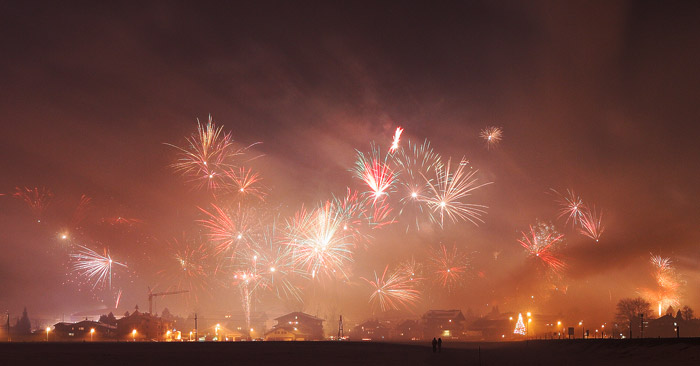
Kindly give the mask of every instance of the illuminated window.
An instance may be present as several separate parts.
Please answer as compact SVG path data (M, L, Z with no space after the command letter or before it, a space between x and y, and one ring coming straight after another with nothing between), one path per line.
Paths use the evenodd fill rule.
M450 337L451 335L451 331L449 330L445 330L442 332L442 336L445 337Z

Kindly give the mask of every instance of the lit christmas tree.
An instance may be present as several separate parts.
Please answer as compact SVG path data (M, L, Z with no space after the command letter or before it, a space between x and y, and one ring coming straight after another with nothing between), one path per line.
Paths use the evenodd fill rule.
M523 314L519 313L518 320L515 327L514 332L514 334L525 335L526 335L526 328L524 324L522 315Z

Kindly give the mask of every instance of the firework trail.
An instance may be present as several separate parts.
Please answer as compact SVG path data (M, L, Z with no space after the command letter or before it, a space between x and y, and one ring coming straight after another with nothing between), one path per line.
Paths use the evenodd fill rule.
M112 217L106 217L102 219L102 222L109 224L113 226L133 226L138 224L142 224L144 221L140 219L136 218L132 218L121 216L116 216Z
M496 146L500 141L502 137L503 132L501 128L489 126L480 131L480 137L486 141L487 147L489 149Z
M25 187L16 187L12 197L23 200L29 207L38 223L40 223L43 217L45 211L53 199L54 195L48 188L44 187L39 188L37 187L33 188Z
M126 264L121 263L113 260L107 248L104 249L104 256L84 246L77 245L78 249L77 253L69 255L74 261L72 268L78 275L87 279L88 281L93 282L93 289L99 286L103 288L106 282L111 290L112 286L113 268L115 265L127 268Z
M207 219L197 221L208 230L207 234L214 245L215 255L224 254L235 256L239 247L243 246L250 247L251 243L256 240L260 222L256 218L255 210L251 207L246 206L238 202L233 208L225 210L212 203L212 212L199 208L207 217Z
M115 302L115 309L118 309L119 304L120 304L122 293L122 289L120 289L117 295Z
M394 155L394 162L396 166L396 170L400 173L400 178L397 182L399 187L400 203L399 217L408 217L411 223L407 227L407 232L413 224L418 231L420 228L420 223L425 214L431 215L426 200L429 184L432 180L431 175L435 173L436 169L442 169L441 156L434 152L426 139L422 144L418 145L408 141L408 147L400 149L398 154Z
M373 143L371 151L367 156L361 152L357 151L357 159L355 166L352 170L356 176L364 181L370 189L370 193L375 203L380 196L390 194L396 180L396 175L389 166L385 158L381 157L380 151Z
M582 199L571 190L569 189L566 190L566 196L553 189L549 189L557 195L557 201L560 206L558 218L565 217L567 225L571 221L573 225L577 224L583 219L585 206Z
M492 182L477 184L477 180L474 176L478 171L467 171L468 161L463 158L453 172L450 159L446 164L436 168L436 173L437 177L435 182L428 181L428 195L426 198L427 205L431 210L436 223L443 227L446 216L454 223L460 220L466 220L478 226L478 222L485 222L481 219L481 215L486 213L486 206L482 205L469 203L465 202L472 194L476 190L492 183Z
M535 227L530 226L530 233L522 232L522 238L518 241L531 257L539 259L546 267L552 269L556 274L566 268L565 262L557 255L558 247L563 244L564 235L559 233L551 226L539 222Z
M346 278L348 277L344 266L352 260L352 237L343 228L343 217L338 211L333 210L330 202L326 202L324 205L311 212L307 212L304 208L297 212L293 220L287 223L288 237L287 241L293 251L293 258L295 265L302 268L313 278L323 275L330 277L341 275Z
M397 128L394 135L391 147L390 146L389 152L392 153L396 151L399 147L400 137L403 131L403 128L399 127L397 127Z
M89 197L83 194L80 199L78 204L75 209L70 222L70 227L74 229L80 226L80 225L87 216L88 211L92 209L92 198Z
M591 210L585 209L580 219L581 228L580 233L598 242L605 228L602 225L602 212L596 212L595 207Z
M418 301L420 297L420 292L413 288L413 284L410 277L404 276L401 272L397 271L391 272L387 277L388 265L380 278L375 271L374 281L361 277L365 281L371 286L372 290L369 301L375 308L378 307L383 311L392 310L397 310L401 307L408 307Z
M467 270L470 264L468 254L460 250L453 244L449 249L441 243L438 250L429 253L428 259L428 263L435 283L444 288L451 290L462 285L467 276Z

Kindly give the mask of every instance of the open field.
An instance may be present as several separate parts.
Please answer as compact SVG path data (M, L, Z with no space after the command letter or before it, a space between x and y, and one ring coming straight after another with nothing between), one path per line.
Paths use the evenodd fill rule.
M180 343L0 343L0 363L4 365L120 365L132 366L143 365L266 365L270 364L293 365L523 365L700 365L700 339L646 339L642 340L576 340L487 343L444 343L442 353L433 354L429 345L421 344L335 342L294 342Z

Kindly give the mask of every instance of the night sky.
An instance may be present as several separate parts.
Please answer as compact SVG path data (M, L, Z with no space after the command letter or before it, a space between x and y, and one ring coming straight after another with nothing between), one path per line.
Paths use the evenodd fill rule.
M369 151L371 141L388 148L396 126L405 128L402 142L428 140L445 159L466 157L478 171L479 180L495 182L474 194L474 202L488 206L484 224L457 223L415 233L398 224L376 232L369 248L356 254L352 278L332 301L310 300L302 306L265 300L255 307L273 314L299 309L325 317L340 312L359 320L373 315L361 278L381 270L401 253L418 253L440 243L457 244L473 252L473 275L459 291L432 296L405 313L410 318L430 308L458 308L482 315L496 305L503 311L528 311L609 321L618 300L654 286L650 254L669 257L684 282L679 295L682 305L700 308L700 198L700 149L698 127L700 84L700 8L692 2L449 2L416 4L361 2L258 2L238 5L161 2L110 6L86 2L44 4L18 1L0 3L0 155L0 218L0 309L16 314L26 305L33 316L46 318L111 306L113 298L71 285L56 226L36 224L24 203L11 197L15 187L48 187L55 193L54 216L60 216L84 194L94 199L95 215L136 217L144 223L119 233L112 229L100 239L116 257L127 258L133 273L118 279L123 294L120 312L146 306L146 287L159 285L155 272L168 254L162 242L174 237L204 232L196 222L210 197L205 191L193 189L169 167L177 152L163 143L182 144L209 115L243 145L258 142L251 153L262 156L247 164L262 173L269 206L288 217L303 205L310 207L361 183L350 172L358 151ZM547 290L548 281L536 275L517 240L537 219L554 223L567 240L563 254L569 264L559 290ZM550 190L572 190L603 211L604 234L596 244L556 217L558 206ZM235 288L195 305L168 299L165 304L183 315L194 310L216 313L241 311ZM490 125L503 127L503 141L488 150L478 131Z

